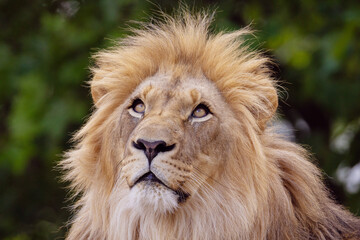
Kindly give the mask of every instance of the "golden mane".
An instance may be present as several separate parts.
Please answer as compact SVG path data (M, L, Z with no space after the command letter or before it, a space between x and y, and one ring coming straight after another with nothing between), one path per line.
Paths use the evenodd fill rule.
M117 239L114 225L121 224L118 229L125 228L134 235L127 235L127 238L142 238L146 233L149 239L343 239L360 239L360 221L334 203L321 181L321 173L309 160L309 155L303 148L278 136L267 125L277 109L278 97L276 91L276 84L268 67L269 59L246 47L244 36L252 32L247 29L231 32L210 33L209 28L212 17L205 13L193 15L185 11L175 17L166 16L164 21L145 25L140 29L134 29L133 34L120 41L118 45L108 50L104 50L95 55L96 66L92 68L93 76L91 83L91 91L96 108L87 122L74 138L76 146L66 154L60 165L65 171L64 179L70 182L75 195L80 195L80 199L75 205L76 213L67 239ZM120 200L113 197L114 192L123 190L118 186L118 166L114 160L114 130L120 125L113 114L116 110L145 79L157 73L171 71L174 77L186 75L197 77L202 75L215 84L237 120L231 125L233 142L228 146L231 153L221 176L208 180L214 191L211 195L206 191L199 192L203 200L183 206L184 209L170 216L152 216L156 221L151 222L149 217L136 217L128 212L126 224L110 214L121 213L120 204L114 207Z

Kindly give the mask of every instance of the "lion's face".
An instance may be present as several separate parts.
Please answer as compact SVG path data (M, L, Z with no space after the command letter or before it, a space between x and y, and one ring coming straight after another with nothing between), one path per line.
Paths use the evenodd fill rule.
M225 103L214 85L207 78L175 77L169 74L157 74L142 82L123 105L120 123L120 138L125 149L119 163L120 179L125 180L130 190L130 201L134 207L140 207L149 206L156 211L165 212L172 211L193 196L208 178L212 178L221 171L226 152L226 131L221 123L221 118L228 117Z

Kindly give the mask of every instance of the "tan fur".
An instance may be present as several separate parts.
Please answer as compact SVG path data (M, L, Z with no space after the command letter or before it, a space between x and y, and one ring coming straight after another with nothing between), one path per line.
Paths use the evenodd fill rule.
M278 99L274 82L266 65L269 60L257 53L246 48L243 37L250 32L246 29L228 33L210 34L208 29L211 19L206 14L190 15L185 11L174 18L167 16L165 22L145 25L142 30L134 30L134 34L124 39L115 48L97 53L91 86L91 91L96 108L88 121L75 136L76 146L67 153L60 166L66 171L65 179L71 182L75 195L80 196L74 207L76 211L67 239L269 239L357 239L359 235L359 221L333 202L321 182L321 173L310 161L305 149L278 136L266 125L276 111ZM143 152L133 147L132 142L140 138L165 141L168 145L175 144L174 150L159 153L150 165ZM207 103L212 113L210 118L200 122L191 117L191 113L199 103ZM133 186L136 180L150 169L166 185L139 183ZM134 117L129 108L135 98L140 98L146 106L145 114L140 118ZM178 202L177 190L190 195L185 202Z

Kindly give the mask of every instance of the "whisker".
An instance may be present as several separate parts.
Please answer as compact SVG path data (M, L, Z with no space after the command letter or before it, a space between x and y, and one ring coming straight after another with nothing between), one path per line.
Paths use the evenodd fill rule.
M210 195L210 194L213 195L215 194L223 199L222 194L220 194L218 190L205 181L205 178L198 173L196 172L194 172L193 179L197 184L202 186L202 188L201 190L205 192Z
M206 177L212 180L219 185L223 187L232 191L238 191L238 189L227 186L211 176L210 176L203 172L198 168L194 166L194 169L200 174L201 174Z

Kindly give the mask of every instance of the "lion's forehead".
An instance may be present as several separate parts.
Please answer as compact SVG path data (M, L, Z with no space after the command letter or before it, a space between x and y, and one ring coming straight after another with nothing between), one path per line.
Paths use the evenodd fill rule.
M212 103L216 105L223 102L221 94L215 85L209 80L204 77L178 76L174 76L168 73L158 73L144 80L134 92L134 95L138 95L149 103L154 107L164 108L170 105L172 109L182 111L184 107L192 106L203 100L211 101Z

